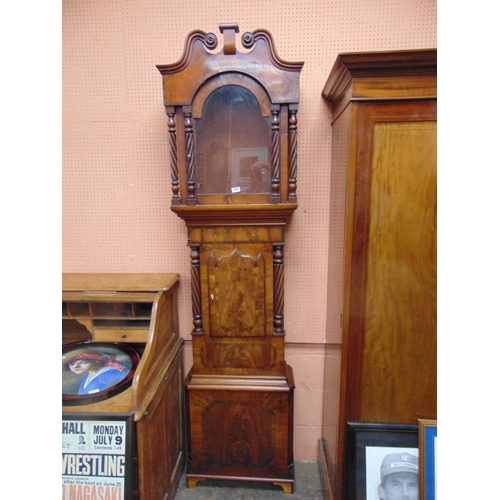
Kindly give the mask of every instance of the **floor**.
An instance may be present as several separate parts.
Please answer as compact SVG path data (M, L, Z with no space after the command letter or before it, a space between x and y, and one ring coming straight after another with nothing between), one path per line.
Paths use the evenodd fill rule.
M198 483L196 488L187 489L185 474L183 474L174 500L275 500L324 500L326 497L319 470L319 463L315 461L295 461L295 481L293 494L285 494L282 488L269 483L262 483L231 481L208 480Z

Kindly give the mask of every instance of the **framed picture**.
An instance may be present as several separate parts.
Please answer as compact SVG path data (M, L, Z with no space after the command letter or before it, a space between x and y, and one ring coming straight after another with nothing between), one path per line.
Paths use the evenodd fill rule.
M127 500L132 500L133 494L134 459L133 455L134 429L133 415L117 413L110 414L88 413L62 413L62 500L70 500L80 498Z
M264 193L271 192L271 181L270 166L268 163L268 147L256 147L254 148L233 148L231 151L231 185L233 193L235 187L240 187L242 192L253 192ZM263 168L267 170L265 177L261 172ZM256 163L260 166L256 169L252 168Z
M120 393L130 386L138 364L140 360L139 354L133 348L126 344L107 342L100 342L82 341L64 345L62 349L62 405L79 405L91 403L106 399Z
M418 425L406 424L392 424L347 422L345 468L345 481L344 485L345 497L354 500L390 500L401 497L410 500L418 500L418 474L419 470Z
M437 430L437 420L418 419L419 448L420 490L420 500L436 500L437 494L436 472Z

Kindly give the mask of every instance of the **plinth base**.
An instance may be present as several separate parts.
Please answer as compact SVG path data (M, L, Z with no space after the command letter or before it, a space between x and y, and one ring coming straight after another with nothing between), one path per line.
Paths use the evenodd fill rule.
M189 435L187 477L187 484L189 488L195 487L198 481L209 479L270 482L282 486L285 493L292 493L294 480L293 455L293 395L294 387L292 367L286 366L286 376L245 376L197 375L189 374L186 381L187 391Z

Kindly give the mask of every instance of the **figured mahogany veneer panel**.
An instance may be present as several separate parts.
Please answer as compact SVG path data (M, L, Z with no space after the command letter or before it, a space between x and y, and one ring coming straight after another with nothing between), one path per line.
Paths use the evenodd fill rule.
M196 373L231 374L246 375L250 373L258 373L264 375L280 374L284 373L284 346L283 337L241 338L221 338L208 339L205 343L199 336L193 336L193 352L194 364L193 369Z
M210 365L215 368L253 369L251 368L264 369L267 367L274 367L282 356L278 356L278 349L267 342L261 342L248 340L244 343L240 342L230 344L214 343L208 344L204 349L202 346L202 363L206 366Z
M283 227L277 226L266 226L250 225L246 226L243 225L239 226L198 227L189 229L189 238L190 242L217 242L221 243L230 241L235 242L266 242L283 241L284 235L284 231Z
M259 390L249 390L243 386L236 390L225 389L219 390L210 389L204 390L201 386L189 388L191 450L190 455L191 460L188 474L213 476L260 477L279 479L291 479L293 471L290 461L292 455L290 435L292 422L293 394L293 387L263 387ZM261 383L256 379L257 386Z
M235 246L232 252L217 259L211 253L207 261L209 307L210 313L210 328L211 336L235 337L258 336L265 336L265 260L261 253L255 258L249 255L241 255Z
M201 276L203 323L205 333L212 337L259 337L273 334L273 277L272 244L246 244L210 244L201 246Z
M275 457L275 436L273 431L276 425L276 415L274 411L262 402L244 401L224 401L217 399L208 404L201 413L204 440L203 445L208 460L213 464L224 466L252 464L256 467L264 467L269 465ZM257 423L263 423L262 428L258 427Z
M373 155L366 293L365 334L363 369L362 404L359 415L361 420L414 422L416 408L422 413L435 411L436 349L437 286L436 281L436 160L437 143L436 122L419 122L377 123L374 128L374 151Z

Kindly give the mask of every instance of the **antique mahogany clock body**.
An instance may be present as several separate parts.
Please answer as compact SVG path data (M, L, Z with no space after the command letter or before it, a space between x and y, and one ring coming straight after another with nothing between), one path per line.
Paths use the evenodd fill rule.
M197 30L188 35L183 56L176 64L157 66L162 76L164 101L168 122L172 191L171 209L187 223L191 262L193 366L186 379L189 439L187 482L190 487L207 478L264 481L280 484L288 494L293 491L293 371L284 360L284 230L287 222L297 207L296 183L297 171L297 113L299 97L299 77L303 63L284 62L276 53L271 35L265 30L243 33L241 41L246 53L236 50L235 34L239 32L238 24L220 24L224 48L216 53L217 36Z

